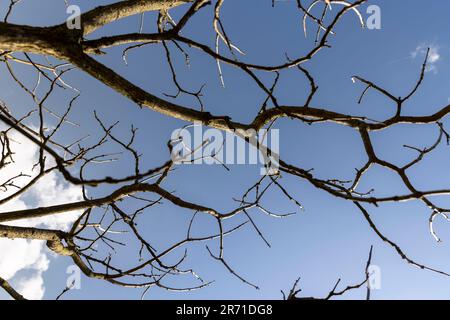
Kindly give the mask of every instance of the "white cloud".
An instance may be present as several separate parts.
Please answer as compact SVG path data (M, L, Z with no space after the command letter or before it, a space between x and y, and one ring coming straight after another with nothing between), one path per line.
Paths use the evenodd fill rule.
M43 273L48 270L50 261L48 257L49 252L46 247L44 241L32 241L24 239L0 239L0 276L12 282L16 289L28 299L42 299L45 292ZM21 197L0 206L0 212L24 209L39 206L46 206L81 200L81 188L62 182L56 173L52 172L44 177ZM28 143L18 132L11 135L12 141L12 149L15 153L14 162L0 170L0 183L15 175L22 172L33 176L32 167L37 161L38 149ZM66 229L78 216L80 212L71 212L43 218L8 223L18 226L37 226L45 228ZM19 185L25 185L30 178L18 179ZM14 190L0 193L0 199L11 194ZM26 271L27 276L21 276L19 271Z
M28 299L36 300L40 300L44 296L45 290L44 283L42 275L42 272L38 272L31 277L23 278L18 282L17 289L22 295Z
M37 265L37 263L41 257L41 254L43 250L43 241L31 241L23 239L17 239L13 240L7 239L0 239L0 273L3 278L8 279L12 279L18 271L30 268L35 270L37 266L42 267L42 265ZM45 271L41 268L40 270Z
M437 65L436 67L437 62L441 59L441 56L439 52L440 51L440 47L436 45L430 44L422 44L418 46L417 46L415 50L411 52L411 57L414 59L421 57L423 57L424 58L429 48L428 62L426 70L428 72L432 71L436 73L437 71Z
M29 195L35 200L37 206L46 206L78 201L82 200L81 194L81 190L79 187L75 187L66 183L62 183L54 171L43 178L29 191ZM66 229L72 221L73 222L79 216L79 212L74 211L37 219L31 222L37 225L41 225L48 228L55 229Z

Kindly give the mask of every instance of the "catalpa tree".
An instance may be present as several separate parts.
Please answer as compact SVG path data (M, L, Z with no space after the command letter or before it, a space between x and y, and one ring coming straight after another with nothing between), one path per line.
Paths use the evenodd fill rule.
M345 22L354 30L380 28L380 9L365 0L349 1L258 1L275 13L281 5L288 6L296 17L294 30L281 16L279 23L289 26L285 33L303 43L295 53L278 47L279 56L266 58L263 51L247 52L245 43L235 42L236 32L227 32L234 16L223 14L227 7L239 11L244 4L238 1L211 0L147 0L103 1L101 6L61 1L52 13L43 26L33 26L23 13L29 4L27 0L12 0L4 6L4 18L0 25L0 53L2 81L8 81L13 91L0 98L1 144L1 191L0 236L5 247L36 245L40 253L50 252L70 261L87 277L119 286L142 289L143 294L155 287L171 291L194 291L213 285L214 279L207 279L193 267L200 264L190 250L201 250L207 255L209 264L220 267L228 276L256 289L261 285L252 281L252 275L243 273L225 253L234 251L226 240L233 238L245 243L250 235L270 247L267 228L260 228L259 218L294 220L293 214L303 211L301 191L306 185L329 197L331 210L335 201L347 203L362 217L375 235L407 264L446 276L447 272L418 260L407 252L372 219L371 212L392 203L420 203L427 216L431 237L440 240L432 224L438 218L448 219L449 207L432 197L450 194L450 189L424 186L410 175L438 148L450 140L444 122L450 106L422 115L411 115L405 107L420 90L435 54L432 49L422 50L424 60L415 80L405 79L411 90L399 94L364 76L352 75L353 86L361 92L354 100L362 105L368 95L380 95L389 110L378 118L342 112L330 105L322 106L320 81L309 66L322 56L333 55L333 45L347 35L338 27ZM283 158L283 148L295 148L303 141L282 131L287 122L289 126L313 128L332 125L352 132L359 142L352 145L358 168L345 178L334 166L330 155L327 174L312 169L294 157ZM428 146L404 145L409 161L401 164L384 158L373 141L374 134L405 125L413 126L426 125L436 131L436 137ZM234 167L229 164L259 164L253 181L242 177L226 188L232 195L222 194L225 181L210 172L212 163L225 176L252 170L255 166ZM379 183L382 178L366 177L375 167L391 172L402 182L400 188L372 188L370 182ZM370 281L371 250L359 283L341 288L339 281L325 298L329 299L365 285ZM0 286L15 299L27 298L27 286L13 287L15 271L1 275ZM300 79L294 103L286 103L285 80L293 75ZM249 36L265 23L260 17L248 15L246 23L253 27L239 29L241 34ZM219 92L230 87L238 91L231 102L223 101ZM248 82L253 90L242 96L234 80ZM298 299L300 292L297 281L285 298ZM210 200L216 187L228 205ZM163 224L158 212L177 214ZM195 177L207 179L211 186L198 187ZM128 127L127 122L148 123L148 128ZM206 62L202 70L188 68L199 61ZM153 63L166 70L155 72L146 66ZM169 123L161 135L156 134L164 120ZM6 257L12 261L20 250L13 249ZM38 256L22 268L42 262ZM185 170L195 170L196 176L182 175ZM75 281L68 284L63 293L76 286ZM248 150L253 151L253 162L248 159ZM39 200L25 203L30 195ZM292 209L284 213L285 201ZM267 37L265 45L271 47L271 39ZM292 180L300 186L293 191ZM195 131L203 127L200 137Z

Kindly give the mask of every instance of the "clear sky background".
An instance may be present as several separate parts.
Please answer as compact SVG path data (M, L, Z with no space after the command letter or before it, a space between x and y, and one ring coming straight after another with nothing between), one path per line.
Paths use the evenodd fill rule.
M280 290L289 290L296 278L301 277L300 285L305 296L326 296L339 277L343 286L362 281L370 245L374 245L373 263L381 269L381 289L372 291L373 299L450 299L450 278L415 268L407 264L372 232L358 210L352 204L332 197L293 177L285 176L280 181L306 208L297 215L283 220L275 219L253 212L253 216L273 247L269 249L249 226L225 239L225 257L238 273L262 289L256 290L244 284L210 257L203 244L191 246L187 266L191 266L206 280L215 280L214 284L202 290L186 293L174 293L155 288L148 292L146 299L281 299ZM362 105L356 104L363 86L351 82L351 75L359 75L382 85L396 95L404 95L415 85L424 57L423 48L432 47L435 59L418 94L405 107L404 114L417 115L431 114L449 103L450 44L448 39L450 2L436 0L373 0L368 3L380 5L382 15L382 30L362 30L355 15L350 13L342 20L330 42L332 49L325 49L305 65L315 77L320 89L312 106L383 120L396 112L392 103L372 91L367 94ZM291 57L306 53L312 44L312 34L305 41L301 25L302 14L296 9L295 1L278 1L273 9L269 0L227 0L222 11L222 18L229 36L246 54L244 60L262 64L275 64L285 61L285 52ZM146 169L168 160L166 144L173 130L187 124L147 110L143 110L80 71L69 74L67 81L83 92L70 119L81 124L81 128L69 128L59 138L64 141L87 134L99 135L92 113L94 108L105 122L121 121L116 135L127 134L131 123L139 128L137 147L142 153ZM352 129L330 124L305 125L297 121L281 120L276 126L280 131L280 155L285 160L305 168L313 168L318 177L348 179L367 161L357 133ZM220 87L215 61L191 49L191 68L185 68L182 55L175 55L180 82L193 91L206 82L204 102L206 109L214 114L229 114L235 121L248 122L254 117L265 97L247 75L223 64L225 88ZM435 227L443 242L437 244L428 232L429 210L420 203L409 202L368 208L382 232L398 243L411 258L435 268L450 272L450 225L438 218ZM259 166L235 165L229 173L220 166L182 166L168 179L167 187L186 199L225 210L235 207L232 197L238 197L259 178ZM132 51L126 66L121 59L122 48L107 50L108 54L98 59L143 88L158 96L174 92L163 50L156 45ZM423 147L432 144L438 132L434 125L412 127L400 125L372 136L379 157L401 164L416 155L401 146L407 144ZM148 236L159 244L183 237L190 217L188 212L167 204L148 211L151 218L142 222ZM14 24L51 25L65 20L64 1L46 0L36 1L23 0L9 20ZM411 172L414 181L421 187L448 187L450 180L450 148L443 144L426 161ZM65 299L139 299L143 290L121 288L83 277L81 289L68 292ZM281 104L300 105L308 93L308 83L297 70L284 71L276 92ZM46 299L54 299L65 286L70 259L48 255L49 267L42 274ZM19 115L30 109L31 102L10 79L4 67L0 65L0 97ZM362 183L361 189L375 188L378 195L405 192L398 178L385 170L373 168ZM183 34L210 45L214 43L211 8L205 8L188 26ZM88 174L95 176L131 173L133 169L126 158L116 164L94 167ZM139 17L132 17L105 28L90 37L110 33L136 32L139 26ZM275 190L266 197L265 204L278 212L288 212L299 209ZM216 233L217 226L211 218L198 219L194 229L199 234ZM71 1L70 4L80 5L83 11L112 1ZM17 73L31 83L35 77L29 68L17 66ZM51 101L55 111L67 102L67 95L59 94ZM154 31L154 13L145 17L145 31ZM120 259L136 259L133 250L126 248L119 252ZM365 289L348 293L345 298L365 298ZM180 97L177 103L194 106L196 102L190 97ZM187 6L172 11L177 19ZM4 13L7 1L0 1L0 8ZM196 284L192 282L170 283L171 285ZM92 195L102 195L101 190L92 190ZM231 227L243 220L226 222ZM218 243L211 241L210 246L215 249ZM442 204L450 201L442 197Z

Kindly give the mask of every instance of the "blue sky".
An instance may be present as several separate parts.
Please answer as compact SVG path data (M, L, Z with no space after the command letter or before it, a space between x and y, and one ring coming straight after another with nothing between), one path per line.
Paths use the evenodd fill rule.
M352 204L332 197L293 177L286 176L280 181L306 208L297 215L280 221L254 212L253 216L273 247L269 249L249 227L225 239L225 257L238 273L261 288L257 291L241 282L210 257L203 244L193 245L188 262L205 280L215 280L214 285L195 292L177 293L152 288L148 293L146 299L279 299L281 290L289 290L296 278L300 276L304 296L325 296L339 277L344 285L358 283L364 276L364 268L370 246L374 245L373 263L381 269L381 289L372 292L373 299L449 299L450 278L417 269L407 264L372 232L358 210ZM357 102L363 86L351 82L352 75L359 75L378 83L400 96L411 90L417 79L424 56L421 48L431 46L437 56L419 92L405 106L405 115L431 114L449 103L450 44L448 40L450 2L444 1L403 1L373 0L368 3L381 6L382 22L381 30L360 29L356 16L350 13L341 21L330 43L333 48L324 50L305 65L315 77L320 90L311 105L335 111L383 119L395 113L395 105L373 91L369 92L360 106ZM269 0L226 0L222 16L228 35L246 53L245 60L263 64L274 64L285 61L285 53L292 57L305 53L312 44L311 38L304 39L300 15L293 1L278 1L273 9ZM66 80L83 92L71 119L81 124L81 128L69 128L59 138L64 141L88 133L94 136L100 134L92 115L94 108L105 122L121 121L116 135L127 134L131 123L139 128L137 147L142 153L145 167L155 166L168 159L166 144L172 131L187 124L147 110L143 110L82 72L72 72ZM280 131L280 154L283 159L314 171L319 177L348 179L367 161L356 131L331 124L305 125L293 120L280 120L276 126ZM248 122L253 118L265 96L245 74L228 66L223 66L225 89L220 86L215 61L191 49L191 68L186 68L181 55L175 55L180 83L193 90L206 83L204 102L206 109L214 114L229 114L235 121ZM437 244L428 232L429 210L420 203L408 202L368 208L382 232L401 245L411 258L436 268L450 272L450 225L438 219L435 228L444 242ZM238 197L259 178L259 166L231 166L231 173L219 166L181 166L168 180L167 187L187 199L226 210L234 207L233 197ZM149 46L130 52L127 66L121 59L122 48L111 49L98 59L143 88L159 96L174 91L161 46ZM434 125L412 127L401 125L372 135L379 156L399 164L415 156L403 143L422 147L432 143L438 133ZM143 222L150 238L159 243L183 236L191 215L166 203L149 213L151 218ZM11 17L10 22L19 24L50 25L65 20L64 1L44 0L38 2L24 0ZM447 166L450 160L450 147L443 145L411 173L418 186L448 187L450 176ZM83 278L82 287L67 294L66 299L138 299L143 290L121 288L99 281ZM276 93L280 102L287 105L300 105L308 93L308 83L297 70L283 72ZM71 263L68 259L50 257L50 267L44 274L45 298L52 299L64 288L67 276L66 269ZM398 178L385 170L373 168L360 187L374 189L381 195L403 190ZM30 103L0 66L0 98L10 104L18 114L29 109ZM188 26L184 34L212 46L214 39L211 24L212 8L205 8ZM136 32L140 19L132 17L105 28L89 37L113 33ZM95 176L129 173L131 169L126 158L116 164L94 167L88 174ZM280 213L298 209L275 190L265 200L266 205ZM201 217L194 228L200 234L217 232L217 225L210 218ZM71 1L84 11L109 1ZM154 14L147 14L145 22L146 31L154 31ZM34 79L29 69L18 66L16 71L24 78ZM68 99L62 93L52 99L55 109ZM348 293L347 298L365 298L365 289ZM181 96L177 103L193 106L196 100ZM119 252L121 259L133 259L128 249ZM172 11L175 19L184 11L185 7ZM1 2L0 9L4 12L6 2ZM102 193L94 190L93 195Z

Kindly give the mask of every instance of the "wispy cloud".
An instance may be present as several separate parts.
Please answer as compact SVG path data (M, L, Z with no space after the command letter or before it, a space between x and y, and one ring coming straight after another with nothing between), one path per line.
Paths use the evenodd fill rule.
M422 44L418 46L411 53L411 58L413 59L420 58L423 57L424 59L429 48L429 51L428 62L426 70L428 72L433 71L435 74L437 71L437 65L436 67L437 62L441 60L440 49L440 47L436 45L432 44Z
M29 299L40 299L44 298L45 288L43 278L43 273L48 270L50 262L49 253L43 241L32 241L24 239L0 239L0 275L15 285L17 290ZM41 180L22 196L1 206L0 212L25 209L38 206L45 206L82 200L80 188L63 183L56 173L50 173ZM33 147L20 135L17 133L12 135L12 148L15 153L14 158L15 162L3 168L0 172L0 181L4 181L20 172L31 174L31 169L38 159L38 149ZM79 211L70 213L58 215L49 217L15 222L10 224L19 226L66 229L79 215ZM8 196L8 192L1 193L1 198Z

